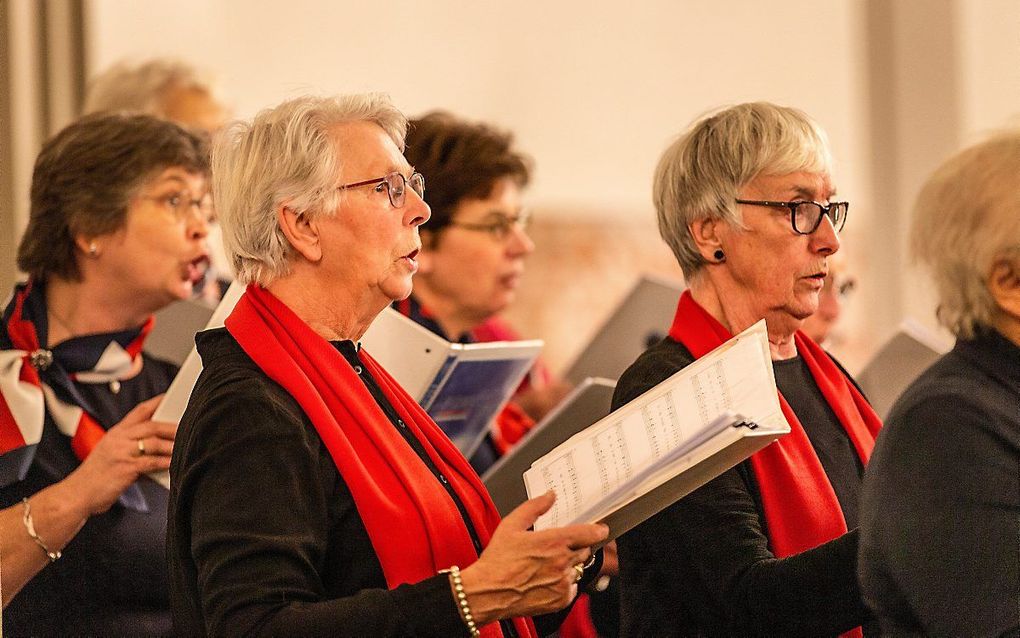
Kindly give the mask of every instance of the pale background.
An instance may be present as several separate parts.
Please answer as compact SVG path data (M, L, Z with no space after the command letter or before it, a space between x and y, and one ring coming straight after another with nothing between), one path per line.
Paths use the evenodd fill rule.
M547 339L547 358L556 370L568 363L641 270L680 276L670 254L658 238L650 198L651 173L661 150L696 116L715 106L749 100L767 100L804 109L831 135L839 192L852 202L843 246L860 284L848 307L836 352L854 371L907 315L933 326L933 304L927 282L909 269L903 249L911 202L924 176L950 152L1007 123L1020 108L1020 0L658 0L627 2L457 2L265 0L85 0L81 5L83 65L89 75L125 58L172 55L214 71L237 116L250 117L259 109L303 93L383 91L412 116L438 107L515 130L519 147L534 158L537 171L528 199L539 218L534 235L539 245L511 319L527 336ZM4 202L3 272L13 278L13 241L23 224L32 151L13 158L12 203ZM35 0L7 0L9 15Z

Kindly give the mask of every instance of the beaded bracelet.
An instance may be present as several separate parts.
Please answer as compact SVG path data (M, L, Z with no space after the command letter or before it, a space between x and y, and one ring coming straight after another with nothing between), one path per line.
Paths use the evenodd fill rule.
M464 591L459 567L454 565L447 569L439 570L440 574L448 574L452 588L453 588L461 617L470 633L473 638L478 638L481 634L475 622Z
M23 523L28 534L43 551L51 563L61 558L62 554L60 551L52 552L46 545L36 532L31 514L31 506L27 497L22 499L23 507L24 505Z

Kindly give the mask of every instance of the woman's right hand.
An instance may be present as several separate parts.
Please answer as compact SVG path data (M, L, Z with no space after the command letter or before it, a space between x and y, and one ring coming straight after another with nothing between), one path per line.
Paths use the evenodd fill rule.
M69 487L73 486L75 493L83 495L88 517L104 512L110 508L124 490L138 479L140 475L155 471L168 469L177 427L175 423L157 422L150 420L164 395L159 395L137 405L118 423L109 429L77 469L65 479ZM140 439L145 452L141 454Z
M461 571L462 584L473 615L479 626L503 618L535 615L557 611L567 606L577 594L578 571L573 566L585 563L591 556L591 547L606 540L609 528L602 524L582 524L539 531L528 531L537 519L552 507L556 493L551 492L527 501L506 516L494 532L487 547L475 563Z

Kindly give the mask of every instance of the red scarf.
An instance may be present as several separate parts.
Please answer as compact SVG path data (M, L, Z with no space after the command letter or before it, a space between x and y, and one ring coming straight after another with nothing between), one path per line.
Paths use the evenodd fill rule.
M782 410L792 432L751 456L751 465L759 486L771 547L779 559L794 555L834 539L847 532L847 526L834 491L800 422L780 392L779 398ZM795 335L795 344L823 396L846 431L863 464L867 464L881 425L880 419L861 394L819 345L799 331ZM684 345L695 358L700 358L732 337L729 331L695 301L688 290L681 296L669 336ZM859 628L846 635L862 636Z
M460 511L429 469L397 431L359 377L340 353L266 289L250 285L224 324L243 349L268 376L290 392L314 425L350 490L382 568L389 589L404 583L417 583L454 564L466 567L478 558ZM478 476L448 438L402 388L363 350L361 360L388 400L461 500L483 545L487 544L500 518ZM530 619L518 618L513 621L519 634L525 638L537 636ZM498 623L491 623L480 630L486 638L503 636Z

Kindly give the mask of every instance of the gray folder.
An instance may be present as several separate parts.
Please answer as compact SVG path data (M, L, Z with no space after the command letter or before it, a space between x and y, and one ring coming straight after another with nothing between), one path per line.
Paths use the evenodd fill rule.
M684 288L680 282L644 275L634 286L569 368L565 376L571 382L577 384L589 377L598 377L616 380L648 347L666 335L671 325L680 295Z
M523 479L524 472L531 467L532 463L570 437L608 415L616 382L602 378L589 378L582 381L558 406L543 419L513 448L486 472L482 478L500 514L504 516L527 499L527 493Z
M937 337L915 322L908 320L902 323L898 332L881 347L871 360L855 377L866 397L881 419L886 419L894 403L909 385L948 350L948 346L939 342Z
M215 309L199 301L183 300L175 302L155 313L155 324L144 345L144 351L148 354L171 362L180 366L195 345L195 334L205 328Z

